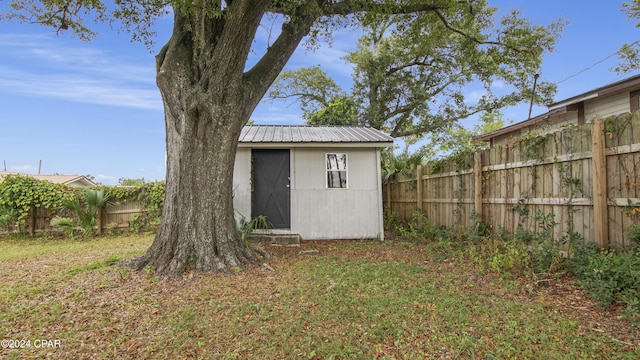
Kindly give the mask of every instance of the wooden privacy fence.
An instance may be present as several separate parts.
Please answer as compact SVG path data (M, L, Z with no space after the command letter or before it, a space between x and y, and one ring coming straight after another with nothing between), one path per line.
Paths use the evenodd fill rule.
M117 229L124 229L129 228L129 223L137 215L145 214L144 205L141 201L127 200L108 207L102 215L101 220L96 223L98 233L100 234L105 230L112 228ZM32 234L44 232L55 232L56 230L49 223L54 216L58 215L56 211L48 210L44 208L33 208L30 213L23 228L19 229L10 229L13 231L19 230L26 231ZM74 217L70 213L69 216Z
M396 212L402 219L407 220L417 212L423 214L430 223L455 229L471 229L477 221L482 221L494 231L516 233L517 229L539 232L550 224L550 218L557 223L553 228L553 239L559 240L571 232L581 234L585 241L598 243L604 249L611 245L627 248L631 245L624 231L629 225L640 220L640 112L595 120L593 124L566 127L563 131L537 137L526 136L514 143L495 147L460 158L437 163L431 166L418 167L414 178L397 179L384 185L385 212Z

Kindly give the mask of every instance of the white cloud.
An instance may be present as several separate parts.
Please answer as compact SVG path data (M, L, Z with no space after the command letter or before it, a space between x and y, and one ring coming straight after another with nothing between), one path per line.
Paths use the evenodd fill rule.
M148 65L138 63L112 55L105 51L87 46L69 46L59 42L53 45L52 36L42 35L10 35L0 35L0 44L6 56L0 61L0 91L61 99L78 102L150 109L162 109L161 97L155 83L154 71L151 58Z
M47 74L38 74L26 72L0 66L0 88L7 90L14 94L18 93L63 99L71 101L96 104L153 109L162 109L162 104L158 90L132 87L134 85L107 79L94 79L78 74L69 73Z
M465 103L468 105L472 105L477 103L481 98L487 94L486 90L482 89L483 90L473 90L469 92L469 93L465 95Z
M109 185L114 185L118 184L118 178L113 176L112 176L100 174L94 176L97 182L102 184Z
M7 167L7 171L12 172L25 173L30 174L37 173L38 166L28 165L8 165Z

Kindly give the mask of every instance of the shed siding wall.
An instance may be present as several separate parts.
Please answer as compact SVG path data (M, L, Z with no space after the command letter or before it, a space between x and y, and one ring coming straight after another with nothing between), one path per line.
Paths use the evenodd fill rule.
M251 175L251 148L238 148L234 166L233 189L234 192L233 197L234 208L236 213L236 220L239 221L243 217L247 220L251 220L251 183L250 179Z
M308 240L331 239L352 239L383 237L382 209L382 192L380 182L378 148L291 148L291 233L300 234L302 238ZM248 220L251 214L251 148L238 148L236 156L234 175L234 203L237 221L240 214ZM348 189L326 189L326 170L325 157L326 153L348 153Z
M535 131L535 134L541 136L556 132L561 131L563 127L569 124L578 124L578 115L576 111L572 111L550 119L538 124L530 130ZM520 136L525 135L529 132L528 128L527 131L522 131Z
M377 160L377 149L372 148L364 149L352 148L308 149L297 148L292 150L293 156L291 202L292 200L292 231L300 234L303 239L350 239L375 238L382 235L381 210L381 192L378 188L379 178ZM326 189L325 153L346 153L348 157L348 189Z

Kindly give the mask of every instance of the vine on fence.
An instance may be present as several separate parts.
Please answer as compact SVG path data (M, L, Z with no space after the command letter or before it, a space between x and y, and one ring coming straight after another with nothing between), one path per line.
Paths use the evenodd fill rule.
M535 195L537 190L536 185L538 177L536 169L545 160L540 149L553 140L557 154L569 152L572 147L573 138L569 136L563 136L563 132L556 132L542 136L535 136L531 134L525 136L519 140L525 155L530 159L533 158L536 162L529 167L531 183L530 187L509 210L520 215L515 237L532 246L531 250L536 262L537 271L551 273L559 271L564 264L562 248L567 245L567 254L571 254L573 246L584 241L583 235L575 230L575 213L580 210L575 206L575 199L579 196L586 196L581 179L573 177L573 164L570 158L568 163L558 161L556 156L553 163L557 170L560 190L564 189L568 195L564 203L567 213L564 230L558 239L555 235L555 227L561 224L555 220L556 215L553 211L546 213L539 209L532 216L533 224L525 228L526 221L530 218L531 212L527 199ZM537 232L532 229L538 228ZM555 195L561 197L560 193Z
M6 231L15 226L18 231L23 230L26 220L35 210L40 208L52 211L62 210L64 204L78 203L78 209L86 203L85 192L86 188L72 187L61 184L56 184L42 180L38 180L30 176L12 174L5 177L0 182L0 230ZM97 193L102 193L114 202L131 201L141 201L143 205L143 211L134 222L144 223L145 227L133 224L132 229L152 230L152 227L158 224L161 216L165 190L164 181L144 183L139 186L130 187L106 186L101 185L92 189Z
M35 208L55 209L60 207L66 200L74 196L73 188L36 179L28 176L12 175L7 175L0 183L0 206L3 216L2 224L5 229L14 224L19 225L23 224L30 214Z

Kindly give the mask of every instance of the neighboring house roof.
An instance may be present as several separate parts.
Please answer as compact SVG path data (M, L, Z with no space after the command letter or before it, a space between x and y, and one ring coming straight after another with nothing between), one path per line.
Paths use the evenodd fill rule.
M50 175L41 175L27 174L8 172L0 172L0 180L2 180L5 176L10 175L15 175L28 176L40 180L48 181L52 183L63 184L71 186L96 186L97 184L92 181L85 176L81 175L62 175L58 174Z
M564 106L575 104L587 100L602 96L608 95L615 92L625 90L640 85L640 74L608 84L586 92L548 105L548 109L552 110Z
M571 110L566 108L562 108L560 109L556 109L527 120L507 126L497 130L478 136L473 139L476 141L488 141L500 135L507 134L520 129L531 126L543 121L547 120L552 117L561 115L566 113Z
M534 117L508 126L489 133L478 136L473 139L476 141L489 141L501 135L507 134L520 129L525 128L554 117L562 115L568 112L577 110L579 103L600 97L609 95L613 93L640 87L640 74L599 87L580 94L548 105L549 111L543 114Z
M286 144L293 146L323 145L326 146L365 146L384 147L392 145L394 138L379 130L367 127L347 126L321 126L299 125L247 125L242 130L239 139L239 146L245 147L257 144L283 145Z

